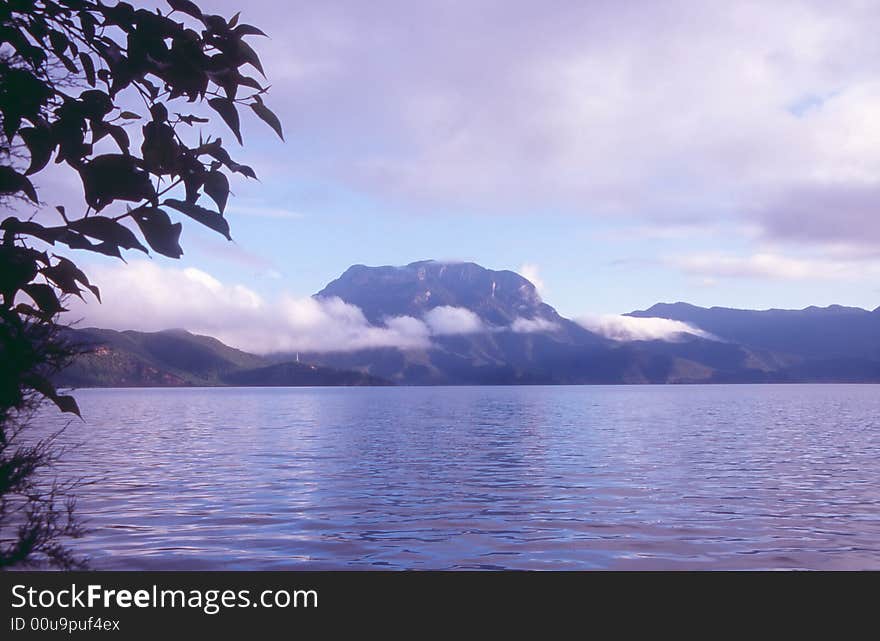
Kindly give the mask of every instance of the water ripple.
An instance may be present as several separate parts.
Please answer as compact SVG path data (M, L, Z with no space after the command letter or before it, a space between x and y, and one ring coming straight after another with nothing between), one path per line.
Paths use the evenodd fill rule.
M81 491L78 506L92 531L75 545L100 569L327 569L340 568L425 569L880 569L880 387L869 385L770 386L432 388L84 390L77 393L87 422L71 424L64 438L83 444L68 455L62 473L103 479ZM46 416L46 429L59 425L54 416Z

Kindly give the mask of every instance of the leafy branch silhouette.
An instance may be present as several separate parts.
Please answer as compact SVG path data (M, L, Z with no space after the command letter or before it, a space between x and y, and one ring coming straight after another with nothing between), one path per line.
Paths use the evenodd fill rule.
M80 212L48 204L48 215L56 218L56 225L12 212L0 225L0 445L19 433L20 414L32 413L36 399L48 399L63 412L80 413L74 397L57 391L51 378L74 351L57 335L66 297L92 295L100 301L100 291L71 259L51 252L55 246L121 258L129 250L180 258L181 215L231 239L230 228L224 215L230 192L229 177L233 174L256 180L253 168L233 160L222 139L206 130L217 115L242 145L240 112L249 110L283 139L282 123L263 101L268 89L261 61L247 40L266 35L254 25L206 13L190 0L168 0L168 9L152 11L121 2L109 6L98 0L0 0L0 202L16 212L26 205L44 210L34 181L52 162L77 174L85 194ZM56 515L41 523L59 533ZM13 491L0 477L0 498ZM143 139L138 149L132 144L132 133ZM44 451L43 462L53 459Z

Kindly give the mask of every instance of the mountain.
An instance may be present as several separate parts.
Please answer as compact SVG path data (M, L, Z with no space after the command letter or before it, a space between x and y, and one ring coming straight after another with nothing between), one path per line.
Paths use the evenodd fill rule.
M169 330L150 333L89 328L68 330L67 340L83 352L71 365L58 375L56 384L69 387L214 386L230 385L247 386L381 385L389 382L360 372L343 371L295 362L283 362L252 354L227 346L215 338L193 334L183 330Z
M682 321L712 334L723 341L772 354L778 365L769 371L770 381L811 382L880 382L880 308L871 311L837 305L822 307L811 306L801 310L774 309L757 311L717 307L705 308L679 302L672 304L657 304L647 309L630 313L634 317L654 317Z
M360 308L371 323L379 324L387 317L400 316L423 317L425 313L437 307L447 306L467 309L480 317L489 326L509 326L518 319L538 320L557 325L560 332L572 339L600 345L604 340L559 315L554 308L542 301L533 283L515 272L504 270L490 270L471 262L447 263L428 260L415 262L405 266L369 267L355 264L315 295L319 298L337 297Z
M363 265L353 266L315 295L318 299L336 297L360 308L370 323L380 325L389 317L404 316L423 319L438 308L453 308L467 310L479 319L483 331L434 334L431 348L403 350L390 348L341 353L305 354L306 360L331 366L366 371L399 383L414 384L520 384L584 382L597 376L584 374L580 361L594 361L590 353L607 350L610 342L558 314L554 308L542 301L533 283L515 272L490 270L470 262L448 263L433 261L418 261L405 266L368 267Z
M870 311L858 308L835 305L822 308L813 306L800 310L775 309L756 311L717 307L705 308L679 302L672 304L657 304L645 310L632 312L628 316L665 318L686 322L728 341L809 359L855 358L859 359L880 360L880 308Z
M763 382L781 365L776 358L765 351L684 334L676 343L653 341L619 343L600 336L561 316L554 308L542 301L533 283L512 271L494 271L469 262L453 263L422 261L403 266L369 267L355 264L315 295L319 298L337 297L360 308L371 323L378 325L391 316L408 316L425 319L439 307L465 308L479 318L485 331L433 336L431 348L402 350L392 348L305 355L308 361L340 368L360 370L404 384L539 384L734 382Z
M702 332L681 332L664 340L613 341L564 317L542 299L533 283L512 271L487 269L471 262L420 261L403 266L352 266L315 295L317 299L337 298L360 309L369 323L381 328L388 319L404 316L422 322L431 339L415 348L388 347L356 350L259 356L229 347L216 339L179 330L150 333L93 329L72 330L72 337L90 347L60 378L59 383L74 386L204 385L284 386L289 385L404 385L726 383L815 382L880 382L880 311L841 307L757 311L698 307L684 303L662 304L628 314L635 318L662 318L685 322Z

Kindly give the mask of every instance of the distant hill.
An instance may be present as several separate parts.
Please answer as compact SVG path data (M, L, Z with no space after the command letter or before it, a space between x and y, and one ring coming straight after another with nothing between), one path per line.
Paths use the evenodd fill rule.
M404 315L420 318L439 306L461 307L475 313L492 331L432 338L432 348L421 350L402 350L391 348L305 355L308 361L339 368L356 369L406 384L541 384L747 382L788 381L808 379L817 374L810 369L792 369L804 359L798 355L776 353L760 344L741 344L736 341L718 341L684 333L675 342L655 341L616 342L588 330L565 318L541 299L532 283L515 272L490 270L473 263L448 263L422 261L403 266L353 266L315 295L320 298L334 296L361 308L370 322L380 324L386 317ZM514 331L518 324L531 331Z
M67 339L85 352L56 378L59 385L75 387L205 386L237 385L242 386L298 386L381 385L389 382L360 372L338 370L293 362L287 363L252 354L227 346L215 338L193 334L183 330L169 330L150 333L89 328L69 330Z
M655 317L684 321L709 332L727 341L809 359L838 359L842 357L880 360L880 308L873 311L836 305L822 308L813 306L800 310L773 309L761 311L743 310L718 307L704 308L680 302L672 304L657 304L645 310L629 313L635 317Z
M628 315L637 318L660 318L681 321L704 332L680 332L666 340L612 340L565 318L541 299L533 283L513 271L487 269L474 263L421 261L402 266L352 266L314 296L320 299L336 297L361 309L369 322L380 327L389 317L410 316L434 327L429 345L418 349L389 347L346 351L258 356L234 349L213 338L176 330L152 333L90 329L74 331L72 335L93 348L62 374L61 383L77 386L196 385L408 385L722 383L817 382L880 382L880 310L839 307L757 311L698 307L684 303L660 304ZM460 331L439 329L431 324L432 315L451 312L440 308L455 308L453 318L467 317L473 327Z
M540 320L558 326L558 334L583 343L604 344L605 340L558 314L555 309L541 300L533 283L517 273L506 270L490 270L471 262L447 263L428 260L415 262L405 266L368 267L363 265L354 265L314 296L318 298L337 297L360 308L371 323L379 324L388 316L410 316L419 318L432 309L443 305L471 310L489 325L499 327L508 326L518 319Z

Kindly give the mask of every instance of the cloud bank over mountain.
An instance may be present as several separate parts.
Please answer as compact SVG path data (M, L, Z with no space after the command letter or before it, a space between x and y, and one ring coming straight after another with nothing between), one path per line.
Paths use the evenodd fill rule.
M294 124L314 167L357 189L443 207L461 203L498 210L549 204L588 215L620 214L656 220L682 218L709 223L722 215L748 220L769 238L822 244L830 237L860 246L880 239L880 219L871 214L880 185L880 86L876 72L880 15L873 3L816 1L707 3L689 1L612 3L552 1L540 3L477 0L467 3L382 1L368 9L353 0L327 3L293 2L295 8L279 15L272 5L250 7L248 16L287 36L259 44L265 55L276 61L273 91L283 99L282 119Z
M713 335L685 322L661 318L646 318L617 315L598 315L582 317L574 320L580 325L589 330L615 341L659 341L676 342L683 339L687 334L708 339L716 339Z
M82 318L81 326L157 331L172 328L181 328L214 336L228 344L258 353L278 351L341 351L378 347L422 348L429 345L430 330L422 321L408 317L389 318L380 328L369 324L360 309L335 298L320 300L309 297L282 296L277 300L269 301L245 286L224 284L205 272L191 268L162 267L147 261L137 261L124 266L96 267L91 270L92 280L101 287L103 304L90 300L87 305L74 298L69 301L68 320Z
M75 303L69 317L86 316L80 327L147 330L146 334L116 334L101 329L80 333L117 346L92 360L98 380L127 384L125 380L156 380L149 345L178 357L180 371L172 379L194 372L188 356L169 344L186 333L159 329L185 329L217 338L230 346L271 356L265 362L281 365L287 360L357 373L400 384L528 384L802 382L880 382L880 310L836 306L755 311L720 307L705 308L685 303L662 303L622 316L587 316L572 322L538 297L532 284L514 271L487 269L473 262L448 263L426 260L399 266L353 265L313 296L266 298L246 286L224 283L202 270L167 267L157 262L142 261L92 270L93 281L102 286L104 305ZM296 384L297 365L289 363L272 375L245 376L241 381ZM195 343L223 348L223 344L190 337ZM261 358L244 354L247 367Z
M89 299L86 304L74 297L69 300L66 321L78 321L78 327L97 327L122 330L158 331L177 327L213 336L230 345L260 354L287 351L318 352L343 352L374 348L426 349L432 345L432 338L490 332L534 333L554 331L557 326L543 319L516 318L508 325L491 325L469 309L447 305L434 307L418 317L407 315L385 317L379 322L371 324L360 308L337 297L296 297L286 293L270 301L244 285L224 283L200 269L162 266L154 262L141 260L124 265L90 267L90 278L100 286L103 304Z
M468 309L444 305L433 308L422 317L434 335L453 335L477 333L486 331L486 327L482 320L474 313Z

